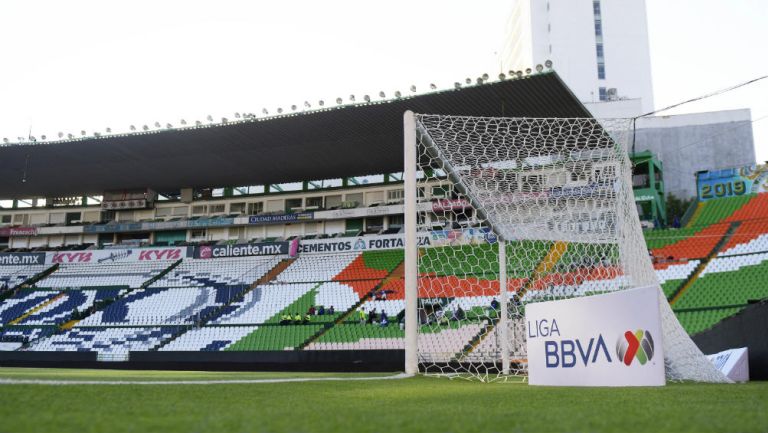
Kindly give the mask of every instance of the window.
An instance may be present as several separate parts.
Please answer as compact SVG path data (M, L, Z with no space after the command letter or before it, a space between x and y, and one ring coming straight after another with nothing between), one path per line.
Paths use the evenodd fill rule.
M231 239L245 239L246 233L246 227L232 227L228 229L228 238Z
M323 208L323 199L322 195L317 197L307 197L306 200L306 207L309 208L315 208L319 209Z
M172 215L175 216L187 216L189 210L187 206L177 206L179 207L174 207L172 210Z
M649 176L646 174L633 174L632 179L633 187L638 188L648 188L649 186Z
M254 203L248 203L247 206L247 213L250 215L256 215L262 213L263 213L264 207L264 203L262 202L256 202Z
M348 206L353 208L364 202L364 194L362 193L349 193L351 194L346 194L345 198L345 202L354 203L354 205Z
M192 215L199 215L207 213L207 205L195 205L194 207L193 205L191 211Z
M331 195L325 197L325 201L327 209L328 208L332 208L340 206L343 200L341 195Z
M615 177L615 166L606 166L599 168L595 168L593 174L593 180L596 182L604 182L613 180Z
M171 215L172 208L166 207L164 208L156 208L155 213L156 217L167 217Z
M245 212L246 204L243 202L239 202L237 203L231 203L230 206L230 213L237 213L242 214Z
M196 230L191 230L191 238L194 239L205 239L207 236L207 230L205 229L194 229Z
M391 202L396 202L404 200L404 191L403 189L399 189L397 190L391 190L387 191L387 200Z
M296 198L294 199L286 199L285 202L285 212L289 213L290 212L294 212L294 209L298 210L303 207L302 206L302 202L304 201L300 198Z
M606 101L608 100L606 88L604 87L599 87L599 100L602 101Z
M366 232L378 232L382 230L384 225L384 217L370 217L365 219Z
M210 205L210 209L209 213L212 214L216 214L225 213L225 204L217 204L213 205Z
M602 21L600 4L599 0L593 0L594 20L594 24L596 44L596 50L598 66L598 79L605 79L604 51L603 44ZM601 96L600 100L607 100L607 94L605 99Z
M390 228L401 227L404 225L404 215L402 214L398 214L396 215L391 215L388 217L389 225Z
M436 186L432 188L432 197L439 198L444 198L449 196L450 194L450 187L446 185L447 186Z
M0 222L4 224L8 224L11 223L11 215L2 215L2 219Z
M119 211L121 212L117 212L117 219L120 221L135 221L135 216L134 218L135 212L133 211ZM68 212L66 223L69 224L70 222L70 215Z

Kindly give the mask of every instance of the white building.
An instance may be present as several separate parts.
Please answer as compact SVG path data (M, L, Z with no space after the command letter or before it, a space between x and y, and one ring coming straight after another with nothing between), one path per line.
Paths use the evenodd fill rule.
M641 0L513 0L515 4L507 24L500 60L503 70L520 71L551 59L556 71L576 95L596 117L630 117L652 111L654 107L645 1Z

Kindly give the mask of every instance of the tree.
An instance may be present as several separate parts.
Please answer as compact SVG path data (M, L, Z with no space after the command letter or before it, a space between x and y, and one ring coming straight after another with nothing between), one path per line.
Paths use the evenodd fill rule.
M677 219L682 220L683 216L687 210L695 200L695 198L682 199L671 193L666 195L666 211L668 220L670 224Z

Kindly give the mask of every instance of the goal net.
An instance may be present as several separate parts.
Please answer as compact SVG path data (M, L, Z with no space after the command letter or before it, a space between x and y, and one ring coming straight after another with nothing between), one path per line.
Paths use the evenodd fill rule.
M590 118L485 118L415 114L408 112L405 117L406 337L406 371L492 381L514 376L527 374L525 311L527 303L591 295L658 284L643 238L631 186L631 168L626 148L630 119L599 120ZM726 380L697 348L679 324L662 293L660 306L667 377L674 380L722 381Z

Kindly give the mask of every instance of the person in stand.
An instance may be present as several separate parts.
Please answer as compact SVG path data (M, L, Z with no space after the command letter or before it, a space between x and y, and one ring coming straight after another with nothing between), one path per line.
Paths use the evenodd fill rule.
M457 310L455 312L455 316L457 321L460 321L465 319L466 318L466 314L464 310L460 307L462 306L458 306Z
M308 313L307 313L304 318L304 324L309 324L311 320L311 315Z
M295 313L294 318L294 323L296 324L300 324L302 322L302 318L300 314L299 313Z
M382 311L381 315L380 324L381 327L387 327L389 322L388 319L388 317L385 311Z
M307 312L307 315L314 315L316 314L316 310L314 305L310 306Z
M448 315L444 314L439 319L438 324L441 325L448 325L449 321Z
M321 305L317 309L317 315L324 315L326 312L325 307Z
M490 308L488 314L489 317L495 317L496 313L499 309L500 305L498 301L494 298L490 304Z
M331 315L335 314L335 310L333 306L329 306L329 309L327 310L327 314Z
M375 323L377 319L378 316L376 312L376 309L372 309L368 315L368 319L367 323L370 324Z
M286 325L290 323L290 315L286 314L282 314L284 315L281 315L281 319L279 323L281 325Z
M365 324L366 322L366 315L365 311L361 308L359 311L359 323L361 324Z

